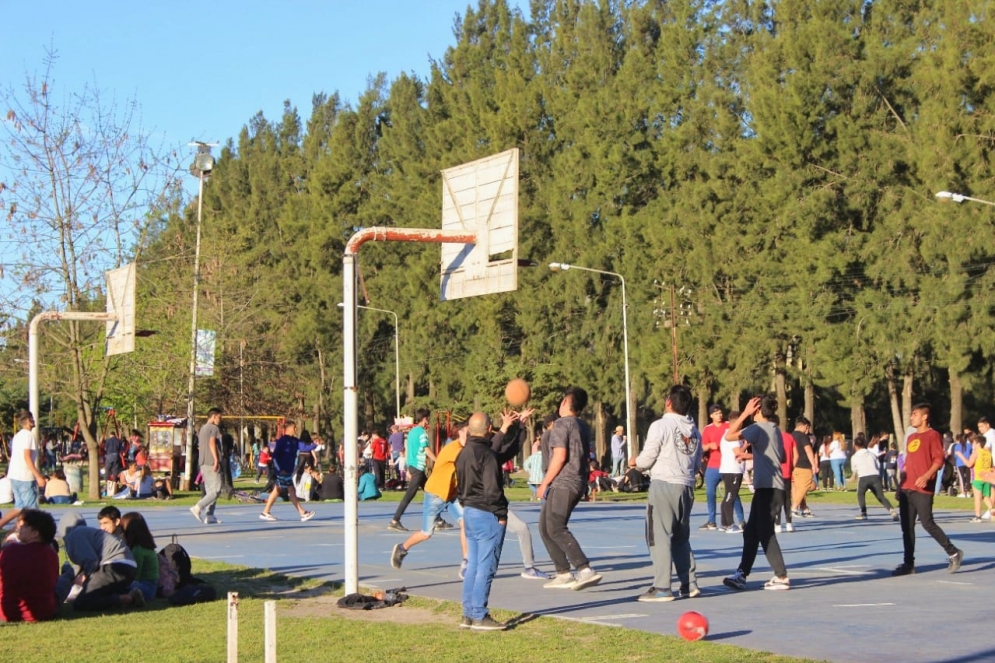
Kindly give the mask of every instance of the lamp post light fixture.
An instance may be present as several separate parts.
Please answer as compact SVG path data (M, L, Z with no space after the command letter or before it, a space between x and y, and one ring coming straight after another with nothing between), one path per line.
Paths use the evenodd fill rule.
M555 273L568 271L572 269L611 276L616 278L621 282L622 298L622 315L625 376L625 405L627 428L626 432L628 437L628 454L630 459L635 458L636 453L635 442L635 429L634 414L632 409L629 360L627 321L627 304L625 282L624 278L620 273L578 266L565 263L554 262L549 264L549 269Z
M200 252L204 182L214 168L215 162L210 149L217 145L197 141L189 144L198 148L190 168L191 175L199 178L199 185L194 268L194 280L192 296L192 311L191 342L187 400L187 432L185 465L182 484L185 491L190 489L193 476L193 453L195 429L194 415L195 397L195 382L197 351L197 330L198 296L200 278L199 263Z
M390 310L361 305L357 304L357 308L390 314L394 317L395 374L395 417L401 417L400 406L399 369L399 345L398 322L398 317L396 313ZM343 309L344 303L340 302L336 305Z
M935 194L935 198L940 202L948 202L961 203L965 201L977 202L991 206L995 206L995 202L951 192L947 191L940 191Z

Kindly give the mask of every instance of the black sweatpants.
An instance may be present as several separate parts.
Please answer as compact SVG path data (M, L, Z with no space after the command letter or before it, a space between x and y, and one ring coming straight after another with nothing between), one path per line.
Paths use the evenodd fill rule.
M739 568L746 575L750 574L758 552L758 547L762 546L768 561L775 575L779 577L785 577L787 573L783 558L774 530L774 522L778 507L775 498L775 488L757 488L753 496L750 512L744 532L744 542L741 560Z
M721 527L729 527L734 525L734 504L738 497L743 478L743 474L720 474L725 490L725 496L721 505Z
M541 537L558 574L569 573L572 564L576 570L589 566L589 561L583 552L579 544L568 528L568 523L572 512L584 495L584 487L573 489L558 487L548 487L541 509L538 524Z
M882 506L890 511L893 507L887 498L884 493L883 486L880 476L875 475L873 476L866 476L858 478L857 495L857 500L861 514L866 515L865 493L870 490Z
M898 495L901 527L903 537L904 559L904 565L914 568L915 556L915 524L917 517L921 522L925 531L930 534L949 556L954 555L958 550L935 522L933 518L933 494L909 490L899 490Z
M137 573L137 567L125 564L112 563L101 566L86 579L82 591L73 602L73 608L77 611L98 611L120 606L120 594L128 593L129 588Z
M791 478L784 478L784 489L775 489L775 511L776 515L775 522L778 526L782 523L781 514L782 508L784 513L784 523L792 524L792 510L791 505L792 485Z
M407 469L409 479L408 480L407 489L394 514L393 521L399 522L409 504L416 494L419 489L423 488L427 478L424 472L413 467L409 466Z

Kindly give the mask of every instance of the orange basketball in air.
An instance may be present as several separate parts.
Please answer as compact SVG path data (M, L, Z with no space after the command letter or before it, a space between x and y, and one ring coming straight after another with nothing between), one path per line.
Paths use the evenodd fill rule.
M505 396L509 404L514 407L519 407L523 405L529 400L531 393L529 384L523 378L515 378L508 382L505 391Z

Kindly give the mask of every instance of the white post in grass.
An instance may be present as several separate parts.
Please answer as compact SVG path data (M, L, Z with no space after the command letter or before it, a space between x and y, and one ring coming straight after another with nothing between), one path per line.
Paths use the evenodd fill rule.
M227 627L227 663L238 663L238 592L228 592Z
M264 657L265 663L277 663L276 630L276 605L275 601L264 601L264 618L265 650Z

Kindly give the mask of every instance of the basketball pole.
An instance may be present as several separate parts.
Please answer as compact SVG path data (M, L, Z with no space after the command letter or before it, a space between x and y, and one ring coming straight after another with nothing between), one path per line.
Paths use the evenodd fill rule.
M343 257L343 400L344 460L343 464L344 500L344 582L346 595L358 592L358 408L357 351L356 343L358 251L366 241L396 242L477 244L476 234L464 231L372 227L359 230L348 240Z

